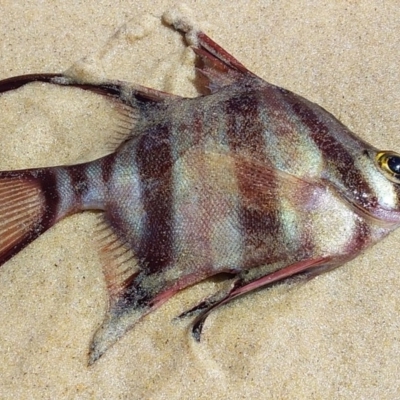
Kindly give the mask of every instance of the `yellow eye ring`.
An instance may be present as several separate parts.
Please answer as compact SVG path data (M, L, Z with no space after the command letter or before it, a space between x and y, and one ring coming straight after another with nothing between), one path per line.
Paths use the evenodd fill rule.
M388 151L381 151L376 154L375 159L378 166L383 174L391 181L396 183L400 183L400 155L396 153Z

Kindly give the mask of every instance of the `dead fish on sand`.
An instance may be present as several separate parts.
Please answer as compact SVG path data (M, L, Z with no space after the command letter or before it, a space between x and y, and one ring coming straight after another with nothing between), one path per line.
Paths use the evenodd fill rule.
M37 81L64 86L76 87L110 97L121 105L133 127L114 152L91 162L74 165L0 172L0 264L4 263L62 218L83 210L101 210L108 235L103 243L104 272L109 294L109 307L104 322L95 334L90 347L89 364L93 363L145 315L156 309L179 291L212 276L225 273L226 287L181 315L197 314L192 330L194 338L199 340L204 322L211 311L237 297L255 289L291 279L310 278L349 261L400 225L400 155L391 151L380 151L359 138L323 108L289 91L270 84L256 76L207 36L179 18L165 17L166 22L183 32L198 57L198 71L206 94L195 98L184 98L125 82L111 80L98 84L76 80L63 74L37 74L14 77L0 81L0 92L6 92Z

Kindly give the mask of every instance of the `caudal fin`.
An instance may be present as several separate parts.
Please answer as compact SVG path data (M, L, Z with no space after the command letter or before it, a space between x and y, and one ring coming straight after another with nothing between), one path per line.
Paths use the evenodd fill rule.
M26 171L0 172L0 266L17 253L36 238L54 223L54 214L50 208L46 205L46 197L43 191L40 176L40 172L46 170Z

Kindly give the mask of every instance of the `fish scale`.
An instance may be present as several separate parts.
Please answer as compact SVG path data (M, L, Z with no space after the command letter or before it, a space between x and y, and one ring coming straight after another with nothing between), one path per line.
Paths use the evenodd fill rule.
M79 81L64 74L37 74L14 77L0 81L0 93L17 89L34 81L88 90L107 97L120 106L123 123L130 130L112 153L91 162L74 165L0 172L0 264L4 263L62 218L83 210L102 210L101 253L109 297L109 304L105 319L94 335L89 352L89 365L97 360L144 316L159 307L179 291L212 276L223 274L226 283L220 291L201 301L180 316L197 315L192 328L194 339L199 340L205 320L213 310L248 292L280 282L307 279L347 262L400 226L400 155L390 151L379 151L359 138L324 109L285 89L269 84L249 71L239 62L202 32L190 26L181 19L164 17L166 22L185 34L200 62L198 69L203 95L189 99L124 82L111 80L96 84Z

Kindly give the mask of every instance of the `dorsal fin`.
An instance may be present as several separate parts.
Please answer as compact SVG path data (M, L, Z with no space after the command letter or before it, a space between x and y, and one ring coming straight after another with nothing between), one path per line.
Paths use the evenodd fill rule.
M139 85L123 81L114 81L110 80L101 82L83 81L66 74L41 73L16 76L0 80L0 94L18 89L30 83L41 82L61 86L74 87L107 97L112 101L114 106L119 111L119 121L115 128L115 136L113 136L107 145L107 150L111 152L115 151L118 146L131 136L135 134L134 128L139 115L140 115L141 105L145 103L157 103L181 97Z
M193 51L199 56L201 63L197 68L198 73L207 79L205 86L213 93L221 88L232 84L241 80L245 77L257 77L234 57L215 42L203 32L197 28L178 13L165 13L162 18L166 23L172 26L177 30L184 33L187 43L192 46Z
M81 81L62 73L43 73L41 74L31 74L16 76L0 80L0 93L11 91L33 82L42 82L62 86L70 86L79 88L83 90L87 90L105 96L110 96L117 99L121 102L132 107L133 100L158 102L175 98L180 98L180 96L175 95L140 85L118 80L112 81L97 82Z
M229 71L243 74L251 74L251 72L241 63L229 53L220 46L209 37L205 33L201 31L197 31L196 34L197 39L193 47L194 51L205 60L211 61L213 65L215 65L217 69L222 69L224 73Z

